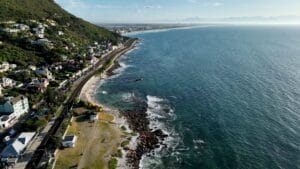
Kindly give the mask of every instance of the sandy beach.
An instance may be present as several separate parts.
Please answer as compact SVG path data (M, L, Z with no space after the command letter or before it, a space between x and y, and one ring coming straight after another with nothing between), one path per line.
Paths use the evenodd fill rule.
M80 100L91 103L91 104L96 105L103 108L104 112L105 112L114 116L114 120L112 121L115 125L115 129L120 131L121 133L125 131L121 129L121 128L125 126L126 127L126 131L125 132L129 133L133 133L133 131L129 128L129 124L126 119L126 118L122 116L120 112L116 109L109 107L105 106L98 100L95 97L97 90L109 76L105 73L101 74L103 75L96 75L89 79L89 80L84 86L81 91L80 96ZM122 158L118 158L118 168L120 168L125 169L130 168L127 163L127 152L123 148L122 152L123 154ZM131 139L127 147L132 150L136 149L137 143L137 139L139 136L138 134L135 136L131 136ZM120 145L118 148L122 148Z

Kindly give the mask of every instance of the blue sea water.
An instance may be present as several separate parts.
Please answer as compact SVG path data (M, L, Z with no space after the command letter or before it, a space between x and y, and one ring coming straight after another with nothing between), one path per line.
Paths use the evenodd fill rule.
M211 26L131 35L141 39L141 43L138 48L125 56L121 61L126 67L119 75L105 81L97 90L97 98L103 103L123 110L128 109L134 104L133 100L142 99L148 102L148 115L151 121L151 128L161 128L171 136L165 142L168 146L157 150L150 155L144 157L141 163L141 168L154 169L300 169L300 27L294 26ZM139 78L143 78L142 81L134 82Z

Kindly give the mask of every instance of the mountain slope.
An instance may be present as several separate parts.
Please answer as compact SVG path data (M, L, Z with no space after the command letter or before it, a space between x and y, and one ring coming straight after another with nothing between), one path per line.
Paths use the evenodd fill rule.
M61 25L67 25L72 32L76 34L82 38L88 38L92 40L107 39L116 42L120 36L105 29L94 25L87 22L70 14L64 10L52 0L0 0L0 21L15 20L20 21L24 20L33 19L38 20L51 19L55 21Z
M27 66L31 64L36 65L46 65L61 61L61 56L66 55L70 59L75 59L78 55L82 55L87 52L88 47L97 42L102 45L109 44L117 44L120 42L124 42L127 38L98 26L92 24L69 13L56 4L54 0L0 0L0 62L6 61L12 63L22 66ZM51 47L43 47L32 44L42 38L46 38L47 41L51 42ZM5 29L15 29L15 26L20 24L28 26L26 30L22 30L14 33L9 32L5 32ZM41 24L44 28L42 37L37 35L36 31Z

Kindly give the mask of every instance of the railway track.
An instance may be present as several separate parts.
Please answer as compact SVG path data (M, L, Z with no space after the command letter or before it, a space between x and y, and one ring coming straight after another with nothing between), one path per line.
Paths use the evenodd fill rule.
M73 106L74 102L76 99L80 94L81 90L85 84L90 78L96 74L98 70L105 66L105 64L107 64L110 59L116 58L127 52L129 50L133 48L136 40L132 39L130 39L125 43L123 48L119 49L116 50L107 55L103 58L95 65L95 69L94 69L90 72L77 84L75 88L72 92L70 96L67 100L63 106L64 106L63 110L61 114L55 121L51 128L41 143L38 148L34 153L33 156L26 166L26 169L37 169L42 159L46 154L48 151L47 146L50 142L50 138L55 135L63 122L68 116L70 110Z

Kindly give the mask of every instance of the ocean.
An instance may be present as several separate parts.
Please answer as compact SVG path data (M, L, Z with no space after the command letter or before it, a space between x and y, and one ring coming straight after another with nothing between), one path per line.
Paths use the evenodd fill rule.
M118 74L110 78L97 88L96 97L103 104L123 110L127 110L134 106L136 99L141 99L147 102L148 106L147 112L151 129L159 128L169 135L162 147L143 157L140 166L144 169L300 169L300 27L296 26L208 26L201 27L135 34L129 36L138 37L141 41L137 49L125 55L121 60L122 67L116 71Z

